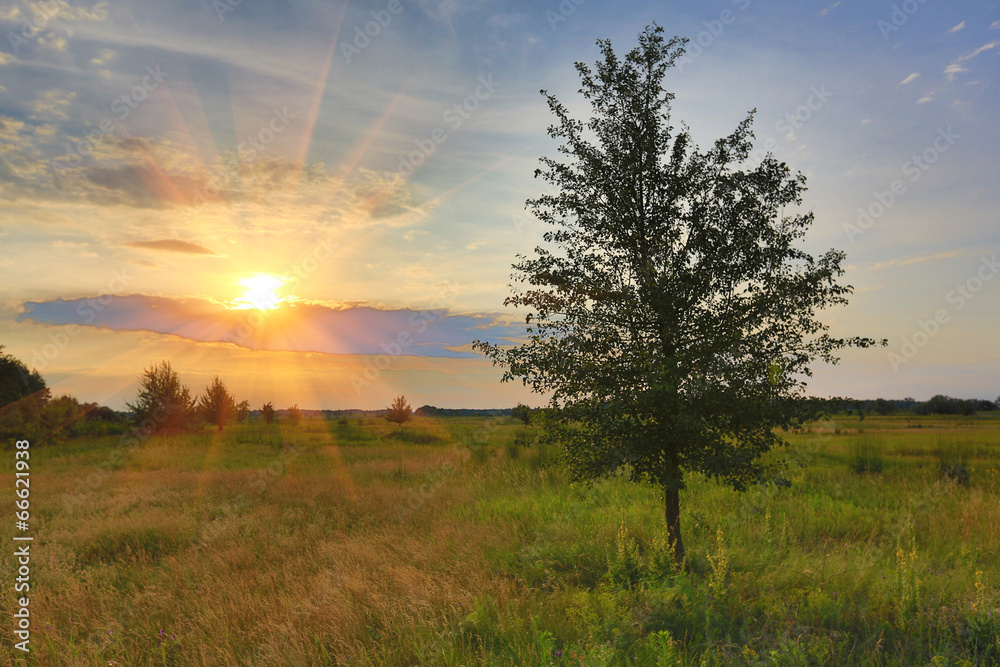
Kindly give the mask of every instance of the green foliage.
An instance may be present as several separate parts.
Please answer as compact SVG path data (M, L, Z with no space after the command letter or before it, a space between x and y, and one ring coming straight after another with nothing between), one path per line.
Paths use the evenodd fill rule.
M229 392L225 384L216 376L198 401L197 408L200 417L205 421L217 427L220 432L226 423L236 415L236 403L234 397Z
M638 583L642 574L641 569L640 554L638 545L628 530L623 512L621 519L614 550L609 559L609 566L608 575L611 582L622 587L629 588Z
M166 429L186 428L190 425L196 413L196 405L187 387L181 384L179 377L167 360L144 369L140 377L139 392L133 403L126 404L142 431L146 433L151 433Z
M287 417L288 421L293 424L297 424L301 418L301 412L296 404L286 409Z
M244 422L249 419L250 411L250 404L248 400L244 400L235 405L235 414L237 421Z
M520 403L510 410L511 417L522 421L524 425L529 425L531 421L531 417L532 409L528 406L522 403Z
M549 245L515 264L515 288L504 304L525 308L529 342L510 348L479 341L473 345L505 370L504 382L519 378L534 391L552 396L543 438L565 448L570 470L575 479L590 479L625 469L632 480L652 482L665 490L667 522L678 558L682 558L678 496L686 473L701 472L741 490L764 478L777 478L780 462L764 463L762 456L783 440L774 429L793 427L819 405L801 401L813 361L834 362L840 348L874 346L872 338L833 338L816 315L820 309L845 304L853 288L838 283L845 254L834 249L816 258L797 247L813 221L812 213L785 214L801 203L806 180L768 153L756 168L740 168L752 154L752 114L706 152L696 148L687 129L676 130L670 114L673 95L664 89L663 78L683 53L685 39L664 40L662 28L654 25L639 35L639 46L620 58L607 40L598 41L603 57L594 70L584 63L575 64L593 117L581 123L553 95L545 94L555 121L548 134L563 141L564 163L544 156L536 173L556 190L527 202L535 217L553 227L543 237Z
M29 370L25 364L13 356L3 352L4 346L0 344L0 409L24 398L32 397L43 405L48 401L50 394L45 382L37 370Z
M943 415L963 415L967 416L974 415L979 407L979 401L972 399L960 399L942 395L936 395L926 402L917 404L914 408L915 414L922 415L930 415L934 414Z
M261 413L265 423L270 424L274 420L276 412L274 408L272 403L268 402L263 405L261 409Z
M896 406L895 402L881 398L874 400L873 409L878 415L888 415L894 413L896 410Z
M412 408L406 400L404 396L400 395L393 402L386 410L385 417L387 421L401 425L410 420L412 413Z

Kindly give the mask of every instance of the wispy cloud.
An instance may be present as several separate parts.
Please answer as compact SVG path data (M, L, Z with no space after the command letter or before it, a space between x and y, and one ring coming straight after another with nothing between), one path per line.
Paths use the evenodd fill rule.
M948 65L944 71L949 81L953 81L955 76L960 73L969 72L968 68L962 67L960 64L970 60L985 52L1000 46L1000 41L995 41L983 45L971 52L961 56Z
M910 83L916 79L920 76L920 72L913 72L897 84L899 86L905 85Z
M947 34L954 34L964 29L966 25L966 21L964 20L958 24L954 26L947 31Z
M964 62L977 56L984 52L1000 46L1000 41L994 41L979 47L972 52L958 58L955 62Z
M827 16L831 10L835 8L842 4L839 0L828 7L823 9L818 12L818 16Z
M878 263L870 267L869 270L875 271L891 267L900 267L932 261L954 258L959 256L963 253L957 250L953 250L931 255L918 256L906 259L896 259Z
M123 243L121 245L128 247L150 250L201 255L219 256L219 254L203 246L175 239L163 239L165 240L143 241L139 241Z
M925 104L932 101L933 97L933 92L929 92L920 97L915 104L920 105Z

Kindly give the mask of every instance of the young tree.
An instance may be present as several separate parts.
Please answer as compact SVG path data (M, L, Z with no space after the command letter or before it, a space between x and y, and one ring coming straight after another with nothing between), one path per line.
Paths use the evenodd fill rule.
M275 410L272 403L268 402L261 407L261 412L266 424L270 424L273 420L275 416Z
M244 422L249 418L250 412L250 403L248 400L244 400L236 405L235 410L237 421Z
M575 64L594 115L585 123L574 119L558 99L542 90L556 119L548 134L563 141L564 162L544 157L535 173L556 187L554 192L526 202L536 218L553 226L533 258L519 256L513 277L519 284L504 304L527 308L528 342L509 348L476 340L475 347L504 369L504 381L520 378L535 391L552 395L542 437L564 446L570 471L576 479L591 479L623 468L632 480L652 483L663 489L668 540L679 563L685 557L680 525L680 496L686 472L700 472L741 490L762 479L779 479L780 466L762 464L760 456L783 441L772 429L794 427L805 417L804 382L815 359L833 363L840 347L874 345L872 338L832 338L814 314L824 307L845 303L853 288L837 283L845 253L833 250L815 258L795 246L813 221L812 213L783 213L800 203L805 179L769 154L756 167L746 166L752 148L752 111L733 133L701 152L684 126L676 130L669 115L673 95L665 91L662 79L683 51L685 39L664 40L662 28L654 25L639 35L639 45L620 59L607 40L598 41L603 57L593 70L584 63Z
M300 420L301 416L301 412L296 404L287 408L287 416L289 421L294 424Z
M200 398L198 404L198 410L202 418L209 423L215 425L220 433L228 420L236 414L236 403L234 398L228 391L227 386L216 376L212 383L206 388L205 392Z
M140 378L140 389L134 403L126 404L143 430L150 433L167 428L182 428L188 426L194 413L195 403L188 388L180 383L177 373L173 371L169 362L164 361L159 364L155 364L144 370Z
M411 406L409 405L404 396L400 395L393 402L386 410L385 417L389 422L401 425L406 422L411 418L412 412Z

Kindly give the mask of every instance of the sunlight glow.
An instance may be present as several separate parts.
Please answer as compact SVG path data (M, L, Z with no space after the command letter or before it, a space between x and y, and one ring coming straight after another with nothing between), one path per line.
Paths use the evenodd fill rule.
M284 284L285 280L277 276L266 274L257 274L257 275L240 279L239 284L246 288L244 295L231 301L230 308L239 309L275 310L286 299L278 295L276 291Z

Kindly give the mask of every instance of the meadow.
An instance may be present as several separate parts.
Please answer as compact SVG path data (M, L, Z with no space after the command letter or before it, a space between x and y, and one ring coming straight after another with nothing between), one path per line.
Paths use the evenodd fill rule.
M665 546L662 501L655 489L614 478L591 485L569 482L555 451L536 444L534 428L509 418L417 418L401 427L370 417L234 425L217 432L153 436L123 448L119 436L77 438L31 449L32 511L31 654L13 650L12 620L6 617L0 665L575 665L1000 665L1000 415L980 412L976 417L840 417L788 435L790 447L772 454L789 460L790 487L760 486L739 494L695 475L682 495L682 525L689 558L685 568L676 569ZM5 582L12 581L15 563L10 553L0 560ZM13 491L13 450L7 456L5 494ZM3 586L4 609L14 609L13 587ZM5 521L0 536L12 545L13 521Z

